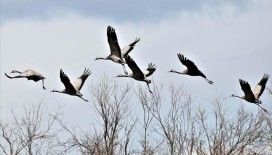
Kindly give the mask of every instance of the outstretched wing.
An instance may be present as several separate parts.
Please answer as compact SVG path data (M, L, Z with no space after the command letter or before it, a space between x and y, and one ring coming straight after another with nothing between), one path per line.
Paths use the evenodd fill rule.
M147 74L144 75L147 77L151 76L154 72L155 72L156 68L155 64L149 63L148 66L149 67L145 70L147 70Z
M262 94L264 90L269 77L269 75L268 74L264 74L261 80L255 87L253 91L254 94L256 98L259 98Z
M74 88L78 91L80 91L86 80L91 73L91 71L90 70L85 68L83 74L75 80L73 84Z
M136 38L135 41L128 45L123 48L122 47L121 53L123 58L124 57L128 54L131 52L129 51L132 51L137 43L140 41L140 38Z
M140 78L144 78L144 74L143 73L132 58L131 58L128 54L125 58L127 64L132 71L134 75L140 77Z
M75 93L76 91L72 84L70 83L70 79L68 77L63 71L61 68L60 73L60 78L62 83L64 84L65 88L68 92Z
M111 54L116 56L122 59L121 54L121 50L119 45L118 42L117 36L114 28L110 26L108 26L107 29L107 34L109 46L110 46Z
M177 54L180 61L180 62L188 68L188 70L198 70L197 66L194 64L195 63L185 57L183 56L185 55L182 55L179 53Z
M241 88L243 91L245 95L245 98L248 98L254 100L255 98L255 97L248 82L245 81L241 79L239 79L240 84Z

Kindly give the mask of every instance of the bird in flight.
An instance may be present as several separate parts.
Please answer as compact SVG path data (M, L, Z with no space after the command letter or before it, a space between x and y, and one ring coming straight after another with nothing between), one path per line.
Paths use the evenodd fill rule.
M254 89L252 90L248 82L241 79L239 79L240 86L244 93L244 96L240 96L233 94L232 97L237 97L246 100L248 102L253 103L257 105L266 112L268 111L259 105L262 103L260 99L259 99L265 89L267 81L268 81L269 77L269 75L268 74L264 74L260 82L256 85Z
M173 69L168 72L170 72L179 74L183 74L193 76L200 76L206 80L209 84L213 84L213 81L212 81L208 79L207 78L198 68L194 63L195 62L193 62L185 57L185 56L180 54L179 52L178 55L177 53L179 59L181 63L187 67L187 69L185 69L185 70L181 72L173 70Z
M46 79L42 74L38 73L38 72L31 69L28 69L22 72L15 70L11 70L13 71L9 74L18 74L14 76L11 76L6 73L5 74L8 78L12 79L17 78L25 78L29 80L33 80L33 81L37 82L41 80L42 80L42 85L43 89L46 89L44 85L44 79Z
M121 64L123 68L125 73L127 74L127 72L124 65L126 62L124 61L124 57L134 49L134 46L141 40L138 38L136 38L135 41L130 44L126 46L121 50L120 46L119 45L116 33L114 28L110 26L108 26L107 29L107 33L108 43L110 47L110 55L109 55L106 57L99 57L94 60L110 60L116 63L117 63Z
M147 77L152 75L155 72L156 68L154 64L150 63L148 66L148 67L145 72L142 71L135 62L128 54L125 58L126 62L130 69L131 69L132 73L123 75L121 74L120 74L116 77L129 77L139 81L143 81L146 82L147 85L150 92L150 93L154 94L153 93L150 89L149 85L151 82L151 80L147 79Z
M60 77L61 81L65 87L65 89L61 91L56 90L52 90L51 92L55 92L62 93L74 96L77 96L87 102L88 102L88 100L83 98L83 96L80 92L80 91L86 80L91 73L91 71L90 70L85 68L83 74L74 81L74 83L71 83L69 78L68 77L63 71L61 68L60 73Z

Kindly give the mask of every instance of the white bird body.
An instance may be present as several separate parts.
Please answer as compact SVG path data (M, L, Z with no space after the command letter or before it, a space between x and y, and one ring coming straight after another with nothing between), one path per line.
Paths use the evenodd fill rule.
M15 70L14 70L9 74L13 73L17 73L20 75L12 76L14 77L8 75L8 74L5 73L6 76L11 79L16 78L25 78L29 80L32 80L36 82L42 80L42 83L43 89L47 89L44 86L44 79L46 79L43 75L36 71L31 69L28 69L22 72Z
M122 61L124 60L119 57L115 55L111 55L109 56L112 61L116 63L121 63L122 64L126 62Z
M61 91L53 90L50 92L55 92L67 94L74 96L78 96L79 97L85 101L87 102L89 101L85 99L81 96L83 96L80 92L81 89L85 81L91 73L88 69L85 68L83 73L80 77L75 80L73 84L71 83L69 78L68 77L63 71L61 68L60 73L60 78L62 83L64 84L65 88L65 89Z
M23 76L33 76L31 75L41 76L42 78L42 75L36 71L35 71L31 69L28 69L20 74Z
M117 63L121 64L123 68L125 73L127 74L127 72L124 65L125 63L124 59L123 58L131 51L132 51L137 42L141 41L137 37L136 40L132 43L127 46L125 46L121 51L118 41L117 36L115 30L115 29L110 26L108 26L107 29L107 33L108 43L110 47L110 55L104 58L103 57L99 57L94 60L110 60L116 63Z

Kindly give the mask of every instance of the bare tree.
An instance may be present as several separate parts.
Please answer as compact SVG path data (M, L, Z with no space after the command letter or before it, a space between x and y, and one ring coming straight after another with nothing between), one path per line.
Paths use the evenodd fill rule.
M157 120L157 126L155 127L158 134L163 137L163 141L166 142L166 148L168 148L168 151L164 153L173 155L176 154L192 154L193 150L194 136L195 131L194 126L193 117L191 111L191 96L181 87L175 88L173 85L170 89L170 93L169 96L163 96L158 89L155 90L150 101L152 106L148 108L150 108L154 118Z
M103 127L103 138L105 146L106 154L109 155L113 155L116 150L117 145L119 144L119 140L118 138L120 130L121 130L122 122L128 115L129 113L128 104L127 104L129 97L128 99L128 94L130 90L130 86L126 85L124 89L119 89L117 84L112 85L106 80L108 79L103 79L98 85L98 86L92 89L93 95L95 99L94 103L96 111L98 112L102 119Z
M261 111L255 112L247 112L242 106L236 111L227 111L226 100L222 99L217 99L210 104L205 103L205 107L200 108L199 104L193 102L191 95L180 86L172 86L165 90L163 86L159 88L154 85L153 95L143 88L137 89L136 98L130 99L134 96L131 92L131 85L118 85L105 78L92 87L91 91L93 98L91 104L91 110L95 112L98 116L95 124L88 130L84 130L74 124L65 122L61 119L58 112L49 115L45 113L42 104L34 105L25 108L22 116L12 111L10 121L0 121L0 154L10 155L25 154L68 154L76 151L84 155L113 155L117 154L126 155L136 154L151 155L162 154L181 155L191 155L195 154L202 155L216 155L221 154L225 155L254 154L269 154L272 150L272 116ZM61 130L57 130L56 121L62 126ZM59 143L60 131L63 137Z
M199 154L223 154L227 155L246 154L263 154L265 151L267 146L258 145L262 142L267 135L264 134L268 132L265 131L266 126L264 114L265 113L259 112L256 114L246 112L242 107L235 113L230 114L226 113L222 105L222 103L217 100L214 106L214 110L212 116L211 114L209 119L206 110L200 109L198 113L196 118L197 122L198 133L198 137L196 145L196 152ZM232 116L234 115L236 117L229 117L228 115Z
M56 119L60 113L58 112L51 114L45 114L43 110L44 106L40 103L34 106L34 104L24 108L24 112L22 116L18 116L18 114L13 111L11 113L12 115L11 120L7 120L6 122L2 121L0 123L0 133L1 131L0 140L0 153L7 155L30 154L28 155L37 154L56 154L60 152L58 145L57 132L54 126L56 122Z
M153 106L151 103L151 97L150 93L146 91L140 87L138 90L137 96L139 100L142 110L142 114L143 118L138 118L140 123L140 127L139 131L141 139L140 141L141 147L141 151L138 151L142 154L146 155L150 155L155 154L155 153L157 150L159 145L153 143L157 140L153 140L152 138L154 137L148 135L151 135L151 127L154 117L152 112L151 111L151 110Z
M100 83L93 86L91 90L93 97L93 102L91 107L94 108L99 115L101 119L96 121L100 124L94 127L94 130L89 130L94 132L79 131L78 128L74 127L71 128L66 124L60 120L59 121L63 128L69 133L71 137L68 141L64 143L67 151L75 147L79 149L82 154L110 155L117 154L117 152L124 154L130 154L130 150L129 145L132 132L136 122L137 121L129 120L124 121L130 114L129 104L128 100L129 100L130 85L126 85L125 87L120 87L116 84L112 84L105 78L103 78ZM98 126L101 124L103 126Z
M192 106L192 100L190 94L181 87L170 87L169 95L164 91L156 89L150 97L143 94L138 96L143 103L144 109L150 110L157 123L158 124L152 127L157 131L157 135L152 135L156 137L162 136L160 144L165 144L160 146L164 152L160 152L160 154L170 154L174 155L179 154L191 155L193 154L208 155L226 154L224 155L245 154L264 154L268 152L271 145L271 129L267 129L271 127L270 116L260 111L256 114L247 112L241 107L237 112L228 113L223 104L224 100L216 99L214 103L211 104L210 109L204 109L197 106L193 109Z

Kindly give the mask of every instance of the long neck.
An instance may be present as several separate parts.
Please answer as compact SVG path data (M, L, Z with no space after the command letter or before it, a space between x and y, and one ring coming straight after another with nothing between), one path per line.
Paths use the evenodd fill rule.
M98 57L94 60L107 60L107 58L102 57Z
M185 74L183 72L179 72L174 70L172 70L169 72L180 74Z
M120 74L116 77L131 77L131 75L124 75Z
M51 92L64 93L64 91L52 90Z
M233 93L232 97L236 97L242 99L243 99L245 98L234 94Z

